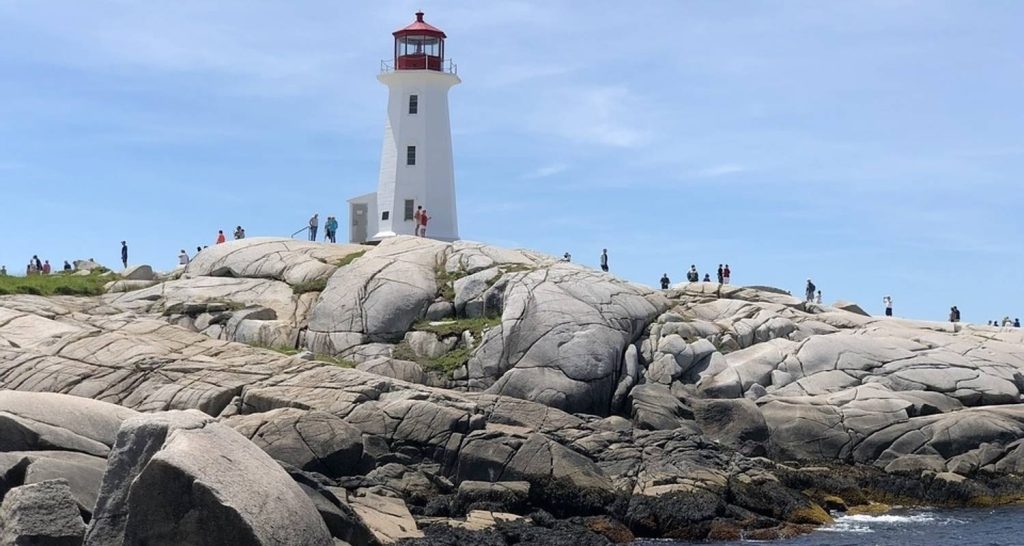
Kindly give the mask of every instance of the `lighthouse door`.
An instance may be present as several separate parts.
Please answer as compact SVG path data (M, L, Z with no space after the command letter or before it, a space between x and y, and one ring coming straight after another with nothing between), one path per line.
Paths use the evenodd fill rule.
M350 208L350 217L352 223L350 233L350 242L360 244L366 242L367 238L368 216L368 206L364 203L357 204L353 203Z

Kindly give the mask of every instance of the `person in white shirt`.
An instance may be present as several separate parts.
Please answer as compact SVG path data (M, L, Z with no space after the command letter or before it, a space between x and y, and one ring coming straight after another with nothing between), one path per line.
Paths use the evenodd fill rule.
M883 303L885 307L885 316L889 317L893 316L893 301L891 296L887 295L883 298Z
M187 253L182 249L178 257L179 259L179 264L183 266L187 266L189 264L190 260L190 259Z

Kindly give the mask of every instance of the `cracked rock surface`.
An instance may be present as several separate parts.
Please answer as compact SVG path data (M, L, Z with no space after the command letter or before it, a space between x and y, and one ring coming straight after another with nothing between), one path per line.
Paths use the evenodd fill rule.
M775 289L692 283L661 292L537 253L466 242L446 243L400 236L370 249L275 239L246 239L204 250L180 277L95 298L0 296L0 496L16 488L60 479L87 526L85 544L176 543L327 544L449 543L468 533L504 544L574 536L577 543L604 544L623 536L693 539L772 538L810 530L831 520L824 507L875 503L990 504L1024 498L1024 337L1020 330L879 318L840 308L805 303Z

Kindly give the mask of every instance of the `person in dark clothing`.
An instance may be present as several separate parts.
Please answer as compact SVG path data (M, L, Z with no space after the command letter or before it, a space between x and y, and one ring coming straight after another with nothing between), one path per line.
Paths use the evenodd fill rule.
M203 247L199 246L196 247L196 252L197 254L202 251Z
M807 302L813 302L815 298L816 287L810 278L808 279L805 291L806 299Z
M708 274L706 273L704 278L703 281L704 282L711 282L710 274Z
M43 268L42 261L38 258L37 254L33 256L33 260L35 267L35 272L37 273L41 273Z
M65 259L63 266L63 270L64 272L68 272L72 271L72 265L66 260Z
M309 230L309 241L316 241L317 233L319 224L318 213L315 213L309 220L308 224Z
M1015 318L1013 325L1016 328L1020 328L1020 322L1019 318Z
M724 282L724 270L722 264L719 264L717 272L718 283L721 284Z
M126 241L122 241L121 244L122 245L121 250L121 260L125 269L128 267L128 247Z
M609 269L608 264L608 258L607 249L603 249L602 253L600 257L600 267L603 272L608 272Z
M690 282L699 282L700 279L699 274L695 266L696 265L691 265L691 267L687 274L687 280Z
M661 288L664 290L669 288L671 282L668 276L667 277L667 273L663 273L663 275L661 279L660 278Z

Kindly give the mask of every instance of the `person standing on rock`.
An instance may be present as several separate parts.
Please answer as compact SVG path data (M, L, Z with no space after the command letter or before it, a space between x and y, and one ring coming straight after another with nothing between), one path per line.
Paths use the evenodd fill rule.
M48 260L46 260L43 265L42 269L42 273L45 275L49 275L51 272L51 265L50 265Z
M4 266L0 266L0 277L5 277L8 275L7 272L5 264Z
M730 284L731 272L730 268L728 264L726 264L723 270L723 284Z
M182 249L179 254L178 259L179 257L179 265L183 266L187 266L190 262L190 258L184 249Z
M1020 323L1019 318L1015 318L1014 320L1013 327L1016 328L1020 328ZM6 275L6 271L4 269L1 274Z
M426 237L427 225L430 218L428 214L426 209L423 209L420 215L419 224L419 237Z
M414 223L414 236L420 236L420 222L423 211L422 210L422 206L417 206L413 219Z
M216 244L222 244L226 242L226 238L222 229L218 231L218 236L216 240Z
M724 272L723 265L719 264L717 272L717 276L718 282L719 284L723 284L724 278Z
M128 268L128 247L126 241L121 241L121 260L124 268Z
M607 249L603 249L602 253L600 257L600 267L603 272L609 272L608 262L608 258Z
M889 317L893 317L893 301L891 296L887 295L883 298L883 303L885 307L885 316Z
M813 302L815 294L816 287L810 278L807 281L805 292L807 302Z
M318 230L319 221L318 217L318 213L314 213L314 215L310 218L308 223L309 233L309 241L316 241L317 234Z
M240 226L236 226L236 230L235 230L233 235L235 240L240 240L245 238L245 233L244 229Z
M663 275L661 279L660 280L661 288L666 291L669 287L671 282L667 274L668 273L663 273Z
M327 228L329 236L330 243L336 243L336 238L338 226L338 222L335 216L330 216L327 223Z

